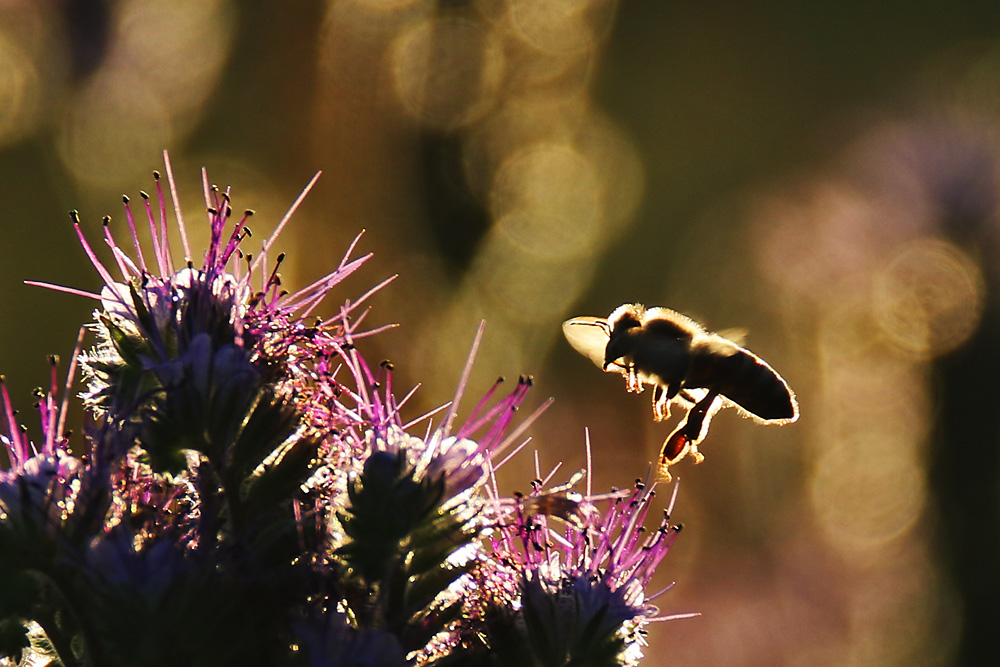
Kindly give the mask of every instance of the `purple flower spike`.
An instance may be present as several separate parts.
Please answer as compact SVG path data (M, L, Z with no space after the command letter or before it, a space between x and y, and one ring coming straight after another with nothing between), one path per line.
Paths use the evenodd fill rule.
M499 577L489 588L499 592L484 613L488 627L487 642L501 653L500 664L515 665L526 655L506 648L515 637L535 655L587 656L588 665L637 665L644 644L643 626L656 619L657 609L646 592L654 571L675 541L681 529L668 523L677 488L656 530L648 534L643 525L655 494L652 488L638 480L632 491L596 495L575 493L571 489L584 475L575 475L567 485L547 490L537 481L530 496L516 496L513 509L497 500L492 511L500 518L490 538L493 556L501 566Z
M0 515L10 518L20 515L27 520L56 527L73 512L85 463L71 454L68 445L68 435L65 430L66 401L75 371L75 362L71 363L63 391L63 400L57 403L60 392L58 381L58 357L50 356L50 387L48 391L37 389L35 406L39 412L42 437L37 444L28 438L26 428L17 423L16 416L4 378L0 375L0 440L5 446L9 466L8 470L0 470Z
M491 667L580 663L595 667L637 664L646 625L661 618L646 587L681 530L667 521L674 497L657 523L652 487L638 482L631 490L592 494L589 470L556 487L538 469L529 494L502 497L495 472L528 444L525 432L552 402L550 398L523 419L518 416L534 383L526 375L505 391L502 378L458 417L485 326L480 325L451 401L415 419L402 418L414 389L398 395L392 362L373 364L363 356L364 339L389 327L366 324L366 301L395 277L319 316L331 293L370 256L353 257L360 234L330 273L293 293L282 285L277 237L319 177L314 177L254 253L247 252L253 210L234 215L231 189L214 187L201 170L209 246L193 256L169 159L164 152L165 178L135 201L123 197L125 232L116 238L108 217L101 231L111 259L101 260L74 211L74 230L103 284L96 292L33 282L95 301L94 321L81 332L65 384L59 384L55 357L48 389L36 392L41 437L28 438L0 376L0 439L8 461L0 471L0 655L22 655L21 662L108 665L363 664L376 666L464 664ZM88 420L74 457L66 427L67 401L78 364L88 385L81 396ZM97 339L81 353L87 330Z

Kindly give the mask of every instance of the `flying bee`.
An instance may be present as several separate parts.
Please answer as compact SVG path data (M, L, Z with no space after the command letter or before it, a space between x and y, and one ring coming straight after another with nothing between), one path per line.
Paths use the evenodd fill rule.
M711 418L722 407L733 405L744 415L764 424L787 424L798 419L798 406L793 393L782 377L761 358L727 338L707 331L695 321L673 310L658 307L648 308L638 304L625 304L614 310L608 318L577 317L563 323L563 333L572 346L606 372L616 372L626 376L626 389L633 393L641 393L645 384L652 385L653 418L659 422L669 417L671 404L688 409L686 417L664 442L659 461L659 475L670 480L669 468L690 453L697 464L705 459L696 446L704 438Z

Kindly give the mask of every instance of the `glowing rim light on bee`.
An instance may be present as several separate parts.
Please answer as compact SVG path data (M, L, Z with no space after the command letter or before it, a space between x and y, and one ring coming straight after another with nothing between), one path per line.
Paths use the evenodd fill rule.
M782 377L761 358L720 335L707 331L695 321L673 310L658 307L648 308L639 304L623 304L607 318L584 316L565 321L562 330L569 343L603 370L625 375L627 392L640 394L645 384L653 386L653 419L658 422L669 417L671 404L687 409L686 417L664 442L659 459L659 476L666 481L670 480L669 468L689 454L699 464L704 458L696 446L706 437L711 417L722 407L733 406L743 415L763 424L783 425L797 420L800 412L794 394Z

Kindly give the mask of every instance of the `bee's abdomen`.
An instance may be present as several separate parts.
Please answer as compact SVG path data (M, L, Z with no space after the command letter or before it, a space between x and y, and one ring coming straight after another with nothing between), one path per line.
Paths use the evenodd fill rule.
M758 418L767 421L794 420L797 415L797 406L791 391L779 374L757 356L745 349L732 345L731 354L720 354L718 350L711 354L694 354L691 372L684 384L693 387L702 387L714 389L734 403Z

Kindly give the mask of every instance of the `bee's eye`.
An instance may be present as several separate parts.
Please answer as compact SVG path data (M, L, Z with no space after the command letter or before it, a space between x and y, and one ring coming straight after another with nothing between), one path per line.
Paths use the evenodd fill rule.
M636 317L629 313L625 313L614 323L614 331L623 330L642 326L640 320Z

